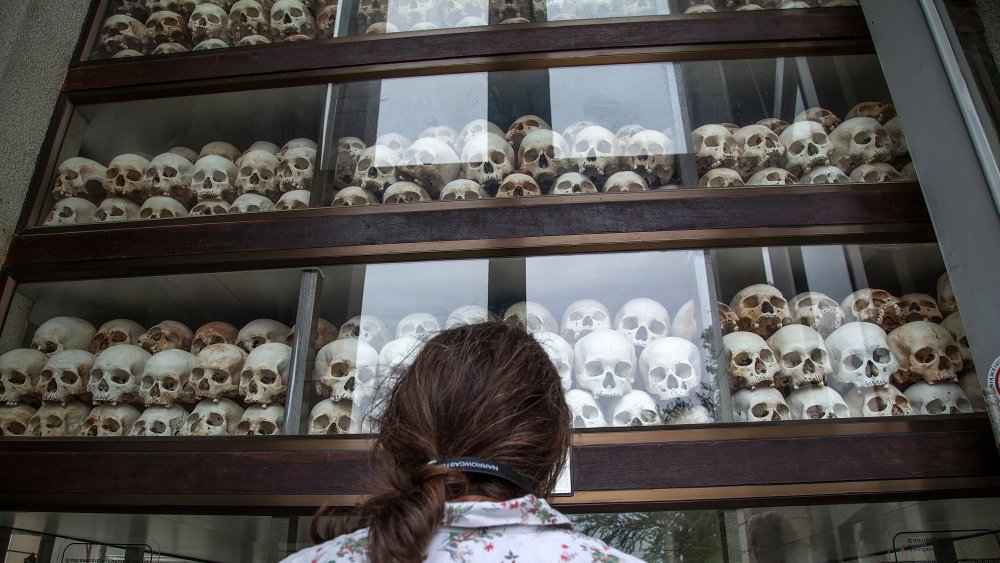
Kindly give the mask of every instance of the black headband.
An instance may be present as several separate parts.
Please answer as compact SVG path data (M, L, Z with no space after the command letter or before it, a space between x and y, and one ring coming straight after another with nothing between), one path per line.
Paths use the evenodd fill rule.
M518 473L510 468L495 462L478 458L462 457L444 460L431 460L427 465L435 465L457 470L466 473L476 473L488 475L503 479L516 485L523 489L529 493L534 494L533 487Z

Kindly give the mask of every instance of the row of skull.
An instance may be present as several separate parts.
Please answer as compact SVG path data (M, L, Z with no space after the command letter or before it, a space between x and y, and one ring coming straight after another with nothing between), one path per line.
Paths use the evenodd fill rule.
M809 291L799 293L788 301L777 288L768 284L753 284L737 292L729 305L719 302L717 306L722 333L727 334L738 330L754 333L766 339L781 328L793 324L802 324L814 329L826 337L846 322L859 321L875 323L887 333L911 321L923 320L942 325L951 332L961 348L963 358L971 362L968 341L948 275L944 273L937 279L937 297L924 293L911 293L898 297L882 289L866 288L852 292L839 303L824 293Z
M281 434L284 422L284 407L280 405L252 405L245 409L234 402L227 399L201 401L190 411L179 405L149 407L141 411L130 404L100 404L92 408L80 401L46 402L36 409L29 405L0 406L0 437L52 437L73 436L96 437L124 437L214 436L227 435L252 436Z
M141 2L118 2L112 5L112 15L103 22L94 55L117 58L185 52L189 50L204 50L306 40L332 36L337 13L336 0L211 0L149 0Z

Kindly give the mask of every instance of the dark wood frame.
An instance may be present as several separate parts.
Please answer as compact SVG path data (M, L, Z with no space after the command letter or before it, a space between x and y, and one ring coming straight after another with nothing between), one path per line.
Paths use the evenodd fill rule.
M830 9L547 23L377 37L359 37L131 60L79 61L88 51L107 0L95 1L40 158L18 234L13 239L1 279L0 311L6 311L19 282L360 262L648 249L796 244L933 241L934 234L917 184L665 191L640 194L461 202L346 210L323 208L269 215L179 220L121 226L41 229L24 228L39 216L64 131L75 104L393 76L660 60L691 60L874 52L860 10ZM568 511L703 508L997 495L1000 462L985 415L955 417L733 425L577 433L573 461L575 495L554 499ZM266 438L0 440L0 510L147 511L276 514L307 514L325 500L342 507L356 503L366 491L368 439L361 437L281 437ZM761 455L768 455L754 474L730 471L733 461ZM103 475L101 480L51 479L52 475ZM177 480L198 466L198 479ZM557 224L548 219L556 213L567 219ZM725 44L707 38L727 36Z

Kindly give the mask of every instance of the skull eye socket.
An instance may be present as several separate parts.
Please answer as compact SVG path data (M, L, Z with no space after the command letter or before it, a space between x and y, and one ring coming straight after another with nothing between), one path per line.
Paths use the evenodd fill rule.
M165 377L161 385L164 390L170 391L174 391L178 386L178 380L172 377Z
M821 349L817 348L810 352L810 359L814 362L818 364L825 364L827 360L827 353Z
M665 380L667 376L666 372L662 367L658 367L649 371L648 376L650 382L657 384Z
M382 164L377 167L377 170L381 173L385 175L391 175L394 171L394 167L390 165Z
M615 374L619 377L625 378L632 368L632 367L629 363L623 362L618 362L615 366Z
M864 360L857 354L851 354L843 358L842 363L844 367L850 371L855 371L861 368L864 364Z
M20 373L16 372L12 372L8 377L9 382L14 385L20 385L25 383L26 379L24 375Z
M646 410L642 410L639 417L642 422L648 424L652 423L656 421L658 417L656 411Z
M584 418L589 419L593 419L597 418L599 414L599 410L595 406L591 405L585 405L581 408L581 412Z
M506 160L506 155L497 151L495 151L490 153L489 157L491 162L495 164L503 164Z
M126 177L131 181L136 182L140 181L142 178L142 172L137 169L131 169L126 173Z
M271 385L275 383L278 379L278 375L274 372L270 370L263 370L260 374L260 379L263 384Z
M862 145L866 145L872 141L872 136L865 132L859 132L854 136L853 141L857 144Z
M784 367L789 368L793 368L799 365L803 362L803 358L801 354L797 351L793 351L786 354L781 357L781 362Z
M784 299L777 297L772 297L767 300L775 309L782 309L786 307L786 302Z
M805 144L800 141L795 141L790 145L788 150L794 155L798 155L804 152L805 148Z
M130 378L130 374L127 373L127 372L115 370L110 377L111 381L117 384L122 385L128 382Z
M290 10L290 12L294 18L298 18L302 17L303 13L299 8L295 7Z
M649 330L655 334L664 334L667 330L667 325L658 320L653 320L649 325Z
M79 379L75 373L67 371L65 371L60 374L59 378L64 384L68 385L72 385L76 383ZM95 370L92 374L97 378L100 379L103 374L99 370Z
M961 357L959 349L957 346L949 345L944 348L944 353L946 357L954 362L958 362L961 361Z
M754 295L752 295L745 298L739 303L742 308L755 308L760 305L760 301L758 297Z
M157 174L157 170L154 168L150 168L146 170L145 174L145 178L147 179L151 179L155 178Z
M300 157L293 160L293 166L300 170L304 170L308 169L309 165L309 160Z
M197 367L192 369L191 376L195 379L200 379L204 378L205 374L204 372L204 368L200 367Z
M330 427L330 419L328 415L323 414L317 417L312 421L312 425L313 429L318 430L326 430L329 425Z
M204 180L205 176L205 175L204 171L198 171L193 175L193 180L198 183L200 183Z
M223 425L225 421L222 415L214 412L209 414L206 418L206 422L211 426L218 427Z
M877 363L882 364L886 364L890 362L892 357L889 349L881 347L873 350L872 355L873 360Z
M252 168L248 166L244 166L240 171L240 175L243 176L249 176L253 173L253 169Z
M602 364L597 361L585 363L585 367L587 375L591 377L598 377L604 374L604 368Z
M764 418L770 414L771 410L769 406L765 403L756 403L750 410L753 416L759 419Z
M609 154L612 150L612 146L610 142L602 140L598 142L595 148L599 152Z
M737 366L744 367L749 366L752 362L752 358L748 353L744 352L740 352L732 359L733 363Z
M936 350L926 347L920 349L913 353L913 357L916 362L923 364L931 363L935 360L937 355L935 351Z
M111 168L109 167L106 172L106 178L110 180L114 180L119 174L117 168Z
M767 363L770 363L774 361L774 356L772 351L768 348L763 348L765 349L760 350L759 355L760 359Z
M214 25L218 25L221 21L217 14L209 14L207 18L208 22Z
M162 421L157 420L150 426L150 431L155 434L164 434L167 429L166 424Z
M804 409L804 413L807 419L811 419L816 420L825 418L826 413L822 406L818 405L814 405Z
M634 330L638 328L638 320L634 317L626 317L622 322L622 326L627 330Z
M536 149L532 148L525 152L524 157L529 161L533 161L538 160L540 152Z
M143 389L149 389L153 386L154 380L151 376L147 375L142 377L140 381L140 387Z
M284 15L281 11L275 10L277 11L272 12L271 16L273 21L278 22L283 19Z
M869 300L865 298L857 298L854 302L852 307L855 312L860 312L868 308L872 304Z
M258 428L258 433L262 435L273 435L276 430L275 424L269 421L262 421Z
M591 316L594 320L599 322L603 322L607 320L607 315L602 311L594 311L591 315Z
M348 415L343 415L338 418L337 424L337 428L339 428L341 432L346 432L349 430L351 423L351 419Z
M227 175L220 170L217 170L212 173L212 180L215 182L222 182L227 179Z
M811 139L813 143L821 145L827 143L827 138L826 134L817 132L812 135Z
M217 383L223 383L227 382L229 378L229 374L221 370L214 370L211 375L212 380Z
M115 419L109 419L104 421L101 427L106 432L114 434L119 432L121 428L121 425L119 421Z
M721 139L717 136L712 136L705 139L704 142L705 146L712 147L710 148L715 148L719 147L722 143L721 144Z
M941 414L946 411L946 407L941 399L933 399L926 404L924 408L927 413L932 415Z
M63 424L63 420L57 416L53 415L45 417L45 424L46 428L53 429L60 428Z

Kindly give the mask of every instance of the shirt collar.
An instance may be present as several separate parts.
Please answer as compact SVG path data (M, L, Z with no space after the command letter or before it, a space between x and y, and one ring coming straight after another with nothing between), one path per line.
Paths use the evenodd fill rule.
M456 528L477 528L512 525L531 525L540 526L571 527L570 520L553 508L545 500L529 494L525 496L500 502L461 502L447 503L445 509L444 526Z

